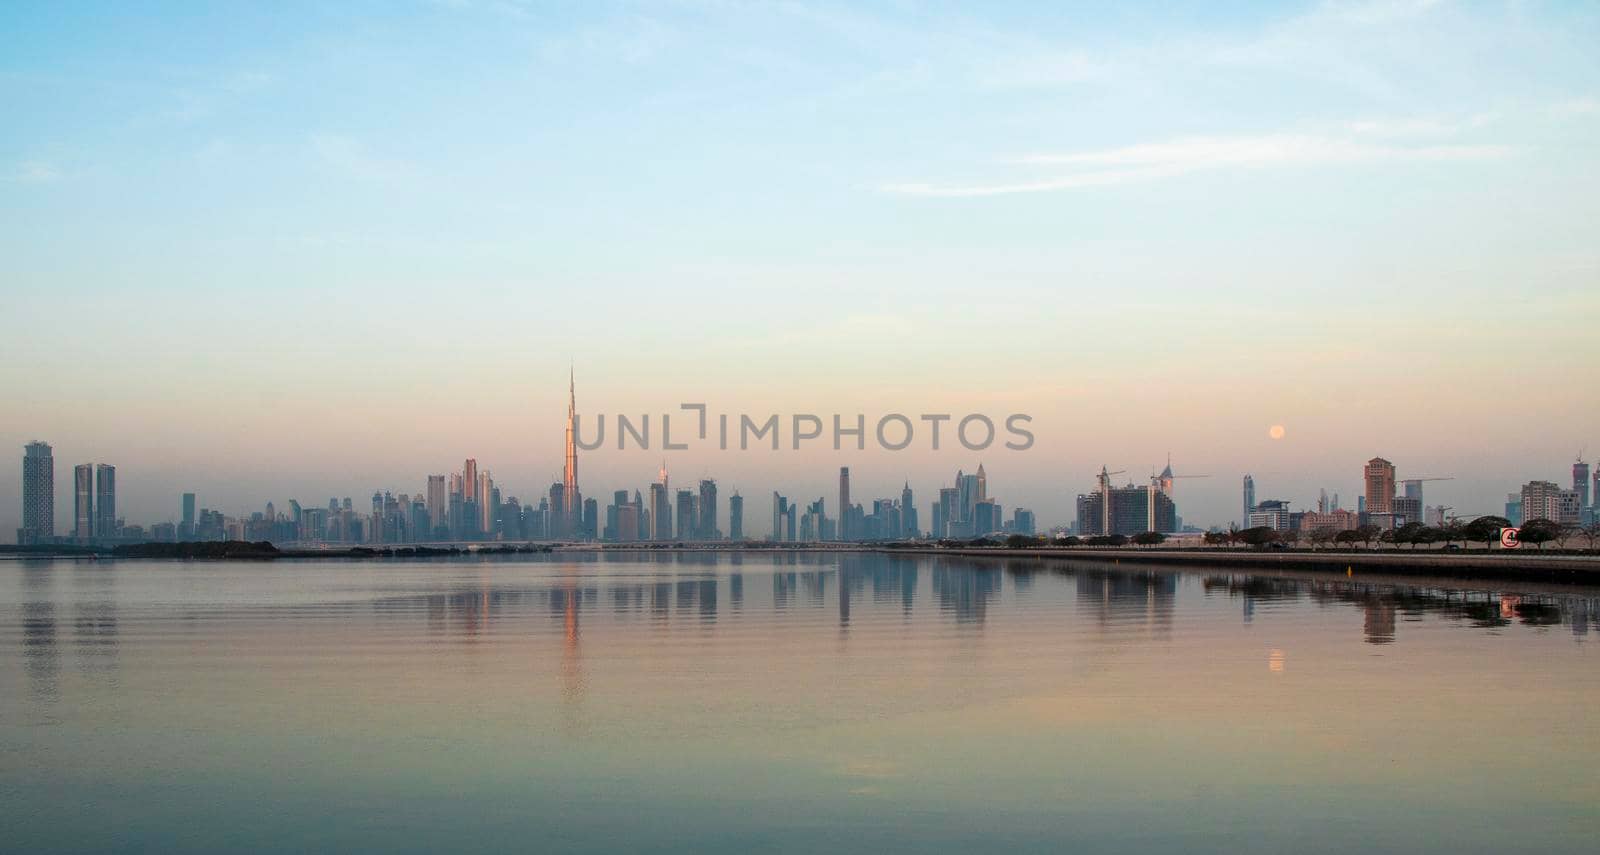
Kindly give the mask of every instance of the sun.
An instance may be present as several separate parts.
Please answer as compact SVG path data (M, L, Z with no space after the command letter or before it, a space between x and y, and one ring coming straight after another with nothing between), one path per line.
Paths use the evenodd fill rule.
M1270 427L1268 433L1269 438L1273 440L1280 440L1284 438L1286 434L1284 426L1280 424L1275 424Z

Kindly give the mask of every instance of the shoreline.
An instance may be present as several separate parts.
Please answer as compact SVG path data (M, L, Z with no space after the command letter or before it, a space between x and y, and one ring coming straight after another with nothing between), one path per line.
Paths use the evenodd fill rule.
M1231 549L1144 549L1075 547L1067 548L912 548L882 548L887 553L1052 560L1083 560L1116 565L1155 566L1173 570L1194 570L1204 566L1261 571L1349 575L1376 571L1391 576L1474 582L1500 581L1511 582L1536 581L1600 588L1600 555L1545 555L1521 553L1513 556L1498 551L1475 554L1470 552L1417 554L1384 552L1250 551Z
M1367 575L1377 574L1398 579L1473 582L1539 582L1600 588L1600 554L1485 551L1434 551L1421 553L1369 550L1262 551L1230 548L986 547L897 544L778 544L757 542L737 546L726 543L598 544L576 543L533 543L361 546L331 549L279 548L267 543L209 542L194 544L137 544L104 551L74 547L55 549L0 549L0 560L58 559L93 560L295 561L308 559L359 560L535 555L684 554L768 555L781 554L867 554L1031 560L1046 562L1090 562L1101 565L1142 567L1181 572L1212 568L1276 574Z

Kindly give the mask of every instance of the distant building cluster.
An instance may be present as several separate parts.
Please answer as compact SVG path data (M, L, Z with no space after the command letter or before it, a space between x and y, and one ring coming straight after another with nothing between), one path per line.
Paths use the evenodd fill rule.
M1242 526L1248 528L1264 526L1291 532L1344 531L1370 526L1380 532L1396 530L1412 524L1439 528L1458 517L1455 507L1425 505L1423 485L1428 482L1452 480L1451 476L1398 479L1395 464L1377 456L1366 462L1362 474L1364 489L1355 510L1340 508L1338 495L1322 491L1315 511L1293 511L1285 501L1270 499L1257 501L1254 477L1245 474L1242 484L1243 507ZM1600 473L1591 474L1591 466L1580 458L1572 467L1572 486L1569 490L1551 481L1531 480L1517 492L1507 494L1503 517L1514 527L1530 520L1540 519L1567 526L1594 525L1600 513L1592 499L1600 495Z
M456 473L428 475L425 489L415 494L374 491L369 506L359 508L351 498L330 498L325 506L302 507L297 500L237 517L197 505L195 493L182 493L180 522L128 526L118 514L117 467L104 462L74 465L71 528L56 531L54 449L44 441L25 444L22 471L22 518L16 543L104 545L150 541L239 540L313 544L389 544L494 541L601 541L617 543L740 541L746 539L744 499L737 490L722 500L716 479L706 478L673 491L665 463L645 491L616 490L602 513L596 500L582 498L578 476L575 386L569 392L563 475L534 501L504 495L489 470L468 457ZM769 539L780 542L880 542L928 538L962 540L1011 535L1035 536L1039 526L1031 509L1015 508L1007 519L981 465L972 473L958 470L951 485L939 488L926 519L919 516L909 481L896 496L853 502L850 468L839 467L836 513L831 516L824 496L803 503L773 491ZM1424 483L1452 479L1448 476L1399 479L1393 462L1374 456L1362 468L1363 490L1354 509L1342 507L1338 493L1322 490L1313 510L1295 510L1287 499L1258 498L1255 477L1243 475L1239 527L1314 534L1370 528L1381 532L1411 526L1443 527L1456 508L1424 504ZM1207 475L1174 475L1170 462L1146 484L1114 485L1115 473L1102 466L1094 490L1076 495L1076 523L1051 532L1084 536L1199 533L1179 516L1174 494L1175 480ZM1600 475L1580 458L1573 466L1570 490L1552 481L1532 480L1505 497L1504 517L1514 526L1536 518L1571 527L1594 524L1600 509Z
M1113 486L1112 477L1122 472L1109 472L1104 465L1098 477L1096 491L1077 495L1076 503L1077 515L1076 533L1085 536L1116 535L1130 536L1147 532L1176 533L1182 530L1173 495L1175 478L1170 461L1160 474L1151 476L1149 484L1141 486L1130 483L1122 487Z

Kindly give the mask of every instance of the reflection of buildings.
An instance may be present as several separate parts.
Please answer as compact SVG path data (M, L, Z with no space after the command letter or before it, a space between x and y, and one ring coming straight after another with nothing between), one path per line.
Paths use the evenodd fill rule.
M1396 610L1393 602L1380 597L1374 597L1365 602L1363 631L1367 642L1374 644L1392 643L1395 639L1396 625Z
M997 566L990 563L954 562L936 558L931 575L934 593L942 612L953 614L958 623L983 623L987 615L988 605L1000 594L1003 575Z
M1245 622L1249 622L1254 603L1261 600L1297 600L1308 597L1312 602L1329 605L1342 602L1362 608L1364 639L1369 643L1380 644L1396 642L1398 615L1438 614L1450 621L1464 621L1474 628L1504 627L1516 622L1529 626L1553 626L1568 623L1576 635L1586 634L1597 609L1596 600L1545 595L1517 595L1483 591L1454 591L1352 582L1260 578L1247 576L1215 576L1203 580L1207 596L1221 590L1244 601Z
M34 567L30 562L22 568L24 592L22 608L22 637L23 657L32 698L42 703L53 703L59 699L59 664L56 640L56 617L52 586L53 569L45 563Z
M1095 570L1076 572L1078 608L1095 616L1102 625L1117 623L1141 624L1168 631L1172 625L1178 576L1171 573L1144 573Z

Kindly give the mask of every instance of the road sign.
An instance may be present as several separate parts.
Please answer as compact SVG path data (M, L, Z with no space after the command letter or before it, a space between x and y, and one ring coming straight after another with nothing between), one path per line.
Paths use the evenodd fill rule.
M1500 543L1502 548L1507 549L1516 549L1520 547L1519 528L1507 527L1500 530Z

